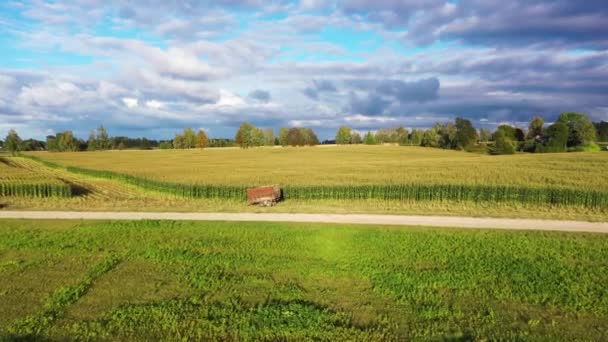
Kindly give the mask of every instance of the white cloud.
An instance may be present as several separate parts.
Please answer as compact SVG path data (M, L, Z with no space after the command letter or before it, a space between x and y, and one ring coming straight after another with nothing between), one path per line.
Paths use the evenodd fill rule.
M154 109L161 109L166 107L166 103L160 101L154 100L149 100L145 102L146 107Z
M123 98L122 99L123 103L129 108L134 108L138 107L138 100L137 98L133 98L125 97Z
M51 80L29 86L22 86L19 96L19 101L24 104L30 106L53 107L64 107L94 95L93 93L81 90L78 86L70 82Z

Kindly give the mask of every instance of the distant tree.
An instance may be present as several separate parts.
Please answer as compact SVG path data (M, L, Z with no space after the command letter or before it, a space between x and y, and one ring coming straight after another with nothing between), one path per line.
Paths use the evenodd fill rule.
M440 147L441 137L436 127L434 127L425 131L423 136L422 139L421 144L422 146L431 147Z
M118 148L117 146L118 150L124 150L126 147L125 143L121 141L118 146Z
M536 116L531 121L528 128L528 132L526 138L529 139L536 139L542 137L543 135L544 120L542 117Z
M263 130L261 129L256 128L253 132L253 145L251 146L264 146L265 144L265 135Z
M400 144L398 145L406 146L411 144L409 133L408 134L407 130L406 130L405 134L400 135L398 143Z
M482 142L487 142L491 140L492 138L492 132L487 129L483 129L483 128L479 130L479 141Z
M336 136L336 143L341 145L350 144L351 142L351 130L349 127L345 126L341 126L338 130Z
M240 127L236 134L235 139L236 143L242 148L247 148L255 146L258 146L257 139L259 138L258 129L250 123L243 122ZM262 134L262 142L263 140L263 132Z
M473 126L470 120L465 119L461 118L455 118L456 136L456 148L465 148L469 147L474 144L477 140L477 132Z
M71 152L78 151L79 149L79 144L77 140L75 138L72 131L68 130L58 135L58 143L59 151L67 151Z
M206 148L209 144L209 140L204 130L200 129L199 130L196 137L196 147L202 149Z
M302 136L303 136L304 142L305 145L314 146L319 145L319 140L316 134L312 129L308 128L300 128Z
M597 140L603 142L608 142L608 122L604 121L600 121L602 122L595 123L594 125L596 129Z
M274 146L275 144L275 140L274 131L272 128L268 128L264 130L264 141L265 139L264 145L269 146Z
M375 135L370 131L368 131L364 137L363 142L364 144L369 145L376 145L377 143Z
M351 134L351 143L354 144L360 144L362 143L362 139L360 134L357 132L353 131Z
M150 149L150 142L147 138L143 137L141 140L140 148L144 150L146 150Z
M279 129L279 144L282 146L288 146L288 135L289 129L284 127Z
M394 143L395 142L402 144L406 144L403 142L407 141L408 136L408 132L407 129L401 126L395 130L396 136Z
M515 142L524 141L525 137L525 135L522 129L518 128L508 125L499 125L496 132L501 131L506 135L504 136L513 142ZM493 138L496 139L496 137Z
M97 130L97 139L96 149L105 150L110 149L111 147L111 143L107 131L103 126L99 126Z
M457 128L455 124L451 122L447 122L443 125L438 123L434 126L436 131L440 137L439 142L439 147L447 149L454 149L458 147L457 142L457 132L458 134Z
M57 139L55 135L48 135L46 138L46 147L47 151L58 151L58 143Z
M596 138L596 130L588 116L585 114L569 112L571 113L562 113L559 117L557 121L565 124L569 129L567 146L572 147L592 144Z
M22 140L14 129L10 129L5 139L5 149L14 156L15 154L21 150L21 148Z
M182 134L184 143L184 147L182 148L191 149L189 148L194 148L196 144L196 136L194 130L191 128L185 128Z
M504 129L498 129L494 135L495 141L493 146L489 146L488 150L490 154L500 155L501 154L514 154L516 150L516 144L511 137L507 136L507 135Z
M424 135L424 131L421 129L412 129L412 131L410 135L410 139L409 140L411 145L418 146L420 146L422 143Z
M288 145L293 146L301 146L305 145L304 137L300 128L292 128L288 130L287 142L288 140Z
M96 132L92 130L90 133L89 138L87 142L87 148L89 151L93 151L97 149L97 141L95 133Z
M173 147L172 143L169 141L161 141L159 145L159 149L164 149L162 150L168 149L172 149Z
M39 151L44 150L45 147L44 142L33 139L26 139L28 140L23 140L21 144L21 150L24 151Z
M389 131L384 129L380 129L376 131L375 135L375 139L378 144L383 144L389 142L390 142L390 137L388 132Z
M185 149L186 147L186 143L183 135L179 134L176 134L173 140L173 148L176 149Z
M563 152L567 151L567 147L569 136L569 128L565 123L557 121L557 122L547 128L545 134L543 142L536 144L536 148L535 152L542 153L548 153Z

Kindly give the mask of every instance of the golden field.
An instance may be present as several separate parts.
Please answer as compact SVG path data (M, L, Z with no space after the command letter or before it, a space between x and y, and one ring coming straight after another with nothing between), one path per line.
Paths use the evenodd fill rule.
M519 154L507 156L495 156L429 148L392 146L360 146L329 146L294 148L217 149L195 150L117 151L59 153L37 152L30 155L65 166L118 172L156 180L190 184L258 185L276 183L283 185L355 185L378 184L440 184L511 185L533 187L548 187L608 191L608 179L605 174L608 169L608 153Z

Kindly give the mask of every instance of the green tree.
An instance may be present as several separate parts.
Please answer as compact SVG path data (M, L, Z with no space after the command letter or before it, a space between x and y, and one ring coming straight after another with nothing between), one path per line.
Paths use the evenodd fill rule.
M93 129L90 133L89 138L87 142L87 148L89 151L93 151L97 149L97 141L96 137L95 132Z
M407 140L408 134L408 130L402 126L400 126L395 130L396 134L396 137L395 142L399 143L403 143L402 142ZM405 140L404 139L405 136Z
M362 139L360 134L357 132L353 131L351 134L351 143L354 144L360 144L362 143Z
M363 142L364 144L369 145L376 145L377 143L375 135L370 131L368 131L364 137Z
M199 130L196 137L196 147L202 149L206 148L209 144L209 140L204 130L200 129Z
M261 129L256 128L253 132L253 142L252 146L264 146L265 144L265 135L263 130Z
M490 154L500 155L503 154L514 154L516 149L516 143L506 134L505 130L498 129L494 135L495 141L493 145L488 148Z
M536 152L544 153L553 152L564 152L567 150L567 146L569 137L569 130L568 126L564 123L559 121L546 128L545 141L536 145Z
M570 113L562 113L559 117L557 121L565 124L569 129L567 146L572 147L593 144L596 138L596 130L588 116L585 114L569 112Z
M305 145L305 138L303 134L302 135L302 130L298 128L292 128L288 130L287 142L288 140L288 145L293 146L301 146Z
M608 122L604 121L600 121L602 122L594 123L594 125L596 128L596 133L598 141L603 142L608 142Z
M264 141L265 139L264 145L269 146L274 146L275 144L275 140L274 131L272 128L268 128L264 130Z
M439 143L439 147L447 149L453 149L457 148L457 128L455 124L451 122L448 122L443 125L436 123L435 128L440 137Z
M186 147L184 136L180 134L176 134L173 140L173 148L176 149L185 149Z
M161 141L159 145L159 149L165 150L168 149L172 149L173 147L172 143L168 141Z
M96 148L102 150L106 150L111 148L111 144L109 136L106 129L105 129L102 125L98 127L97 132L97 143Z
M477 132L473 126L470 120L465 119L461 118L455 118L456 136L456 148L465 148L469 147L474 144L477 140Z
M349 127L345 126L341 126L338 130L336 136L336 144L342 144L340 145L350 144L351 142L351 130Z
M301 128L300 130L304 140L304 144L307 145L311 146L315 146L319 144L319 141L317 136L313 130L309 128Z
M10 153L14 156L15 154L21 150L21 148L22 140L14 129L10 129L5 139L4 148Z
M422 138L421 145L427 147L439 147L440 145L441 140L441 136L438 132L436 126L425 131L423 136Z
M257 128L250 123L244 122L239 128L236 134L235 139L236 144L243 148L247 148L251 147L256 146L255 136Z
M288 137L289 129L284 127L279 129L279 144L282 146L288 146Z
M421 129L412 129L411 135L409 141L410 139L410 144L416 146L420 146L422 143L424 135L424 131Z
M526 138L529 139L534 139L542 137L543 135L544 120L542 117L536 116L531 121L528 128L528 132Z
M78 151L79 148L78 143L74 136L72 130L68 130L58 135L58 146L60 151L69 151L71 152Z
M185 128L182 134L184 143L184 147L182 148L190 149L195 147L196 145L196 136L194 130L191 128Z
M491 140L492 138L492 132L487 129L483 129L483 128L479 130L479 141L482 142L487 142Z
M150 143L148 139L144 137L141 140L140 148L144 150L146 150L150 149Z

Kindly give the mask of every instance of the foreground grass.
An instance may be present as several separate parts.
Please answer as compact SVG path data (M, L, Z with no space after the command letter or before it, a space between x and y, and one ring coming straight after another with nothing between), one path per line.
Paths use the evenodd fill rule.
M604 175L608 162L608 153L596 153L521 154L508 156L494 156L420 147L382 146L361 146L345 146L290 148L223 149L189 150L123 151L60 153L37 152L28 154L59 164L97 170L108 170L156 180L188 184L252 185L272 184L291 185L358 185L381 184L429 184L492 185L562 188L582 190L608 191L608 183Z
M588 234L371 227L313 224L190 222L99 222L0 220L0 330L3 338L176 340L205 338L255 340L298 339L350 340L407 339L498 339L601 340L608 332L608 236Z

